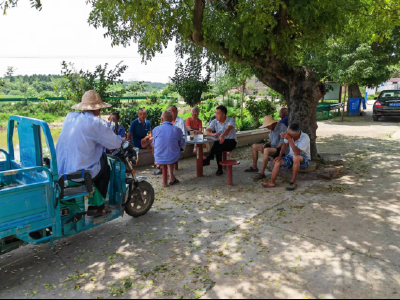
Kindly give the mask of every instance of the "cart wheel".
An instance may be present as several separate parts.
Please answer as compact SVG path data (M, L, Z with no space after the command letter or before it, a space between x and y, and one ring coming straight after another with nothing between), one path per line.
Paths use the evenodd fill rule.
M153 188L151 184L145 181L139 183L138 189L133 190L129 196L129 200L125 206L125 211L128 215L136 218L145 215L151 208L154 202L155 197L155 193Z

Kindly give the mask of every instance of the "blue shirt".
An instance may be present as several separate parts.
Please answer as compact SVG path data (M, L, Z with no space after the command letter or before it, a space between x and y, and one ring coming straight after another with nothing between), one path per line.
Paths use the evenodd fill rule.
M125 128L122 125L118 125L118 136L122 137L120 138L125 138L126 136ZM111 124L110 122L107 124L109 128L110 126L111 128Z
M185 144L185 138L183 137L181 129L175 126L173 126L171 122L165 122L160 126L156 127L153 131L153 141L155 161L157 164L164 165L170 165L174 164L178 162L181 154L181 148L183 148Z
M132 123L130 127L129 132L132 133L132 141L135 147L142 149L141 142L147 135L149 131L152 131L151 125L150 121L146 120L144 124L138 119L137 119L132 122Z
M289 116L286 116L279 122L285 124L287 128L288 126L289 120Z
M89 171L93 178L99 173L101 168L100 159L103 153L103 148L114 149L120 148L122 143L121 137L117 136L107 125L105 121L90 112L77 112L68 114L63 124L62 130L57 145L56 150L58 169L59 175L77 172L83 170Z

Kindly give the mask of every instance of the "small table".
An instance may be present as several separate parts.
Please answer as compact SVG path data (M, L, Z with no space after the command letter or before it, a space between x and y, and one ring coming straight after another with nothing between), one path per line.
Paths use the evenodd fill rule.
M203 135L195 135L195 139L194 140L190 140L190 136L187 137L186 143L189 144L195 145L197 149L196 154L197 155L196 160L197 177L199 178L204 176L203 169L203 145L211 143L213 143L220 140L218 138L208 137L204 140Z

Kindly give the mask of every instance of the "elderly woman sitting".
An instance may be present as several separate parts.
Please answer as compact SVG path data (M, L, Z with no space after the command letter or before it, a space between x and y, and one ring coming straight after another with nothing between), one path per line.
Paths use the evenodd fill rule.
M193 107L191 111L191 113L192 117L189 117L186 121L186 126L189 132L192 130L194 131L194 134L202 134L202 129L203 129L202 125L202 121L198 118L199 114L199 108L197 107Z

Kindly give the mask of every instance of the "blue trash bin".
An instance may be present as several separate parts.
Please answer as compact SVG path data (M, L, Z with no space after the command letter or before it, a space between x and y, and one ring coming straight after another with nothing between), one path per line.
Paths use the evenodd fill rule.
M349 116L358 116L360 115L361 101L364 99L362 98L350 98L349 101Z

